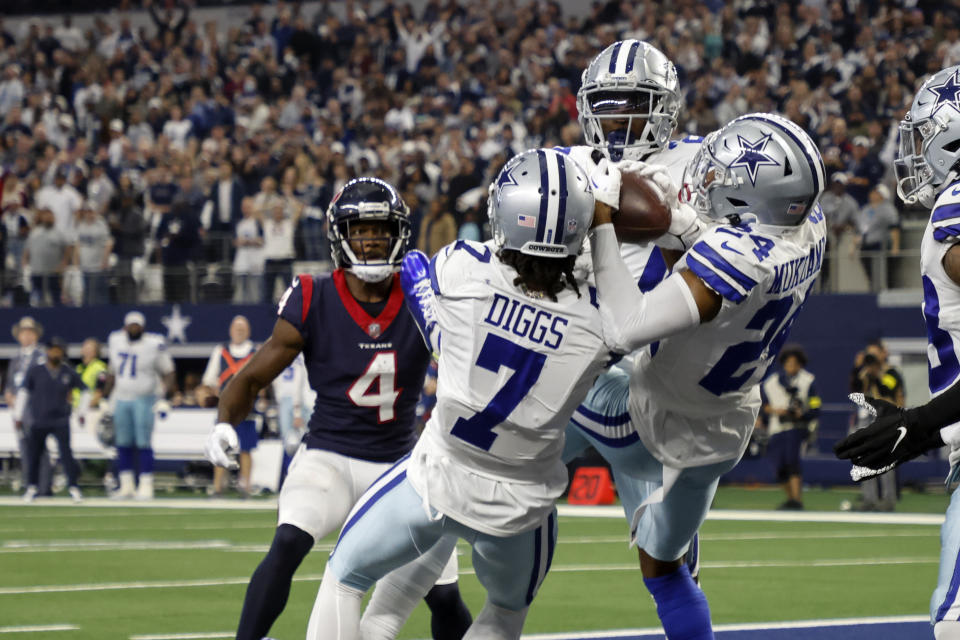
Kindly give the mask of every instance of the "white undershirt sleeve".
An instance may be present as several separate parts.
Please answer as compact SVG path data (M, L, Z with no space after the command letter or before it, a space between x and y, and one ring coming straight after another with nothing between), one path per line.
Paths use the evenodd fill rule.
M608 223L595 228L591 239L592 255L605 341L611 349L621 352L628 352L691 327L697 326L700 322L699 312L691 291L679 273L674 273L647 293L642 293L637 287L621 257L613 226Z

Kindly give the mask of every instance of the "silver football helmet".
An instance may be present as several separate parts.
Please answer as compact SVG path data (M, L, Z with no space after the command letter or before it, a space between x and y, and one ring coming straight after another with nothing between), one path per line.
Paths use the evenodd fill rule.
M659 49L643 41L631 39L617 42L609 46L593 59L583 74L581 87L577 94L579 121L588 145L602 152L612 161L645 159L649 154L665 147L675 129L682 102L675 66ZM603 122L607 123L608 133L604 133Z
M927 207L933 206L938 189L955 181L960 173L956 167L960 149L960 65L941 70L926 80L918 91L908 112L899 125L899 150L895 165L898 195L908 204L919 202Z
M692 205L699 214L714 219L752 214L761 225L794 226L801 224L815 206L824 188L825 171L821 155L813 141L804 130L788 119L770 113L755 113L739 117L706 137L700 149L685 169L680 198Z
M489 190L488 211L493 239L498 248L513 249L529 255L558 258L579 254L593 218L594 198L588 177L584 170L567 155L552 149L527 150L515 156L506 163Z

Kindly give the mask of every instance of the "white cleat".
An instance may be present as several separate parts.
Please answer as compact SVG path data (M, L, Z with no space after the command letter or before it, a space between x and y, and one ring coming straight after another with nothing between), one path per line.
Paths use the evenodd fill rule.
M83 502L83 495L80 489L75 486L71 486L73 487L69 487L68 491L73 503L78 504Z
M139 485L135 496L137 500L152 500L154 497L153 475L149 473L141 473L139 479Z
M28 486L23 495L22 498L25 503L32 503L35 499L38 494L38 491L36 487L32 485Z
M119 473L119 489L111 495L111 499L133 499L136 494L136 490L133 473L132 471L123 471Z

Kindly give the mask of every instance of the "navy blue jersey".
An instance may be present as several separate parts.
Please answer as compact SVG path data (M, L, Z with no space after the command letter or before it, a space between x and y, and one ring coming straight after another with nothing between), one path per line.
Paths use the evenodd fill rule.
M318 394L304 441L308 447L328 450L352 457L378 462L394 462L411 450L416 440L414 425L416 407L430 357L414 320L404 307L404 299L398 276L394 276L393 286L383 311L373 319L350 294L342 270L337 270L329 277L298 276L281 299L277 313L299 330L305 341L303 352L310 386Z

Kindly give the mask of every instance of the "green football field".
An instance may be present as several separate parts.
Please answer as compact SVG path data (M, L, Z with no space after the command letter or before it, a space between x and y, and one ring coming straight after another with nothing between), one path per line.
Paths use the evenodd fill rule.
M79 506L33 504L20 506L13 497L0 499L0 632L23 638L101 639L232 638L249 576L266 551L272 536L275 515L266 501L215 503L201 499L156 501L148 506L114 506L95 500ZM937 574L939 526L948 499L942 492L905 495L893 519L883 514L858 515L838 512L839 501L855 497L852 491L817 491L806 494L809 512L739 511L768 508L781 502L780 492L725 488L718 493L714 512L701 530L702 578L716 624L752 622L925 615ZM528 616L526 634L657 627L654 605L642 585L635 550L627 550L625 521L609 508L599 517L561 515L559 540L552 568ZM286 609L271 633L281 640L302 638L332 538L320 544L301 566ZM483 592L470 570L469 548L460 547L461 589L474 614L482 606ZM401 638L429 638L429 619L424 605L419 606Z

